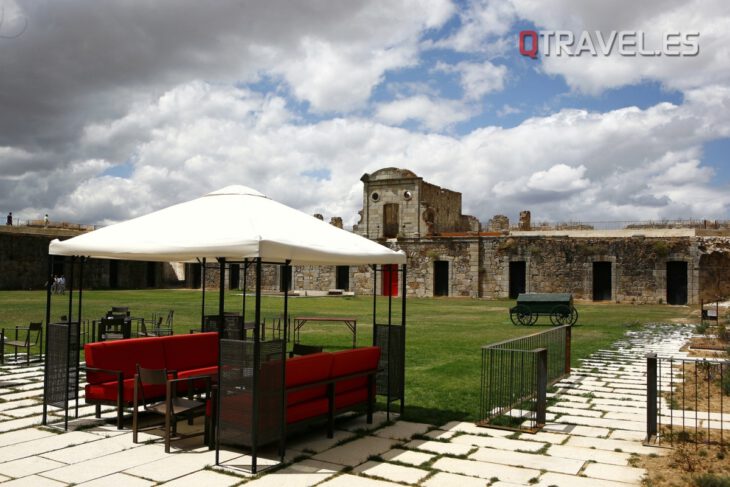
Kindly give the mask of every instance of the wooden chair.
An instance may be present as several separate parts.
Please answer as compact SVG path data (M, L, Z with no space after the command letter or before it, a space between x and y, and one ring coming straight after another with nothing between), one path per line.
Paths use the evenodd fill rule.
M170 443L172 435L177 436L177 423L181 417L192 420L195 416L206 416L206 403L211 397L211 385L209 376L198 376L178 379L166 369L145 369L136 364L137 372L135 376L133 399L133 442L137 443L139 427L138 410L141 405L146 412L164 416L164 430L165 452L170 453ZM190 395L192 396L193 384L205 380L205 398L198 399L179 397L178 392L178 383L187 382ZM158 397L147 399L145 395L145 386L164 386L165 392L165 399L160 401ZM209 444L210 419L206 417L204 429L204 444Z
M5 329L0 330L0 363L4 363L5 346L14 347L14 359L17 363L18 348L25 348L26 356L26 365L30 364L31 349L38 346L38 358L42 361L42 338L43 332L42 323L38 322L31 322L28 327L15 327L14 340L8 340L5 334ZM25 338L20 340L21 332L25 332ZM35 332L35 339L31 338Z

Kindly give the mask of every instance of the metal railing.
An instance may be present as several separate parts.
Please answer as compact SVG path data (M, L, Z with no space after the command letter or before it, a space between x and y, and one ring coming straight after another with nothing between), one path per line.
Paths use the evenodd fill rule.
M661 444L666 443L674 445L675 443L716 444L724 448L728 444L724 429L730 425L730 400L724 397L730 395L730 361L724 359L706 358L685 358L659 357L655 354L647 354L647 443Z
M547 387L570 373L570 357L571 327L566 325L523 337L507 340L482 347L482 361L480 407L480 420L476 423L481 426L494 426L531 431L544 427L547 405Z

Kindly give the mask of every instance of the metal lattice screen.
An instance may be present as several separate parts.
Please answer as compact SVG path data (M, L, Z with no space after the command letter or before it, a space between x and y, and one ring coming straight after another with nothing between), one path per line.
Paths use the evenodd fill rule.
M375 334L375 345L381 348L381 352L376 381L376 394L386 396L389 401L401 399L403 395L404 373L404 361L405 345L403 341L403 330L401 326L376 324L374 332Z
M241 447L249 447L270 443L280 438L282 422L282 404L283 382L282 358L285 344L282 340L261 342L221 339L220 344L221 361L219 393L220 407L219 426L220 444ZM259 354L259 365L255 367L255 354L257 345Z
M46 404L60 408L65 408L67 401L77 399L78 395L78 376L79 370L77 357L79 324L75 322L70 325L66 323L52 323L47 326L46 384L44 395Z

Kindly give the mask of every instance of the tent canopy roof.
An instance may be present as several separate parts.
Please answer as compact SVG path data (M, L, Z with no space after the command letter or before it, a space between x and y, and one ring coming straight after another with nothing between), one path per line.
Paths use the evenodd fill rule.
M402 251L396 252L366 238L344 230L270 199L259 192L246 186L235 185L223 188L196 199L169 207L143 216L96 230L64 241L54 240L49 245L49 254L128 260L153 261L194 261L199 258L237 260L260 258L267 262L284 262L288 260L294 265L404 264L407 259Z

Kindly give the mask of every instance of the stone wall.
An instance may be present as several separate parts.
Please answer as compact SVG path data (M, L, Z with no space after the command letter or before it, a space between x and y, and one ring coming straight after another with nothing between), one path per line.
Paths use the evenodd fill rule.
M730 240L723 238L704 238L699 240L698 250L701 254L699 260L699 287L700 289L699 298L705 301L725 300L730 299Z
M18 290L43 289L47 280L49 265L48 247L52 239L59 237L49 228L46 233L31 233L20 231L0 231L0 290ZM171 287L179 284L168 263L153 263L130 261L112 261L105 259L88 259L84 266L84 289ZM54 257L54 274L66 276L67 281L71 278L70 258ZM111 282L112 266L116 266L116 282ZM154 286L148 286L148 277L153 277ZM76 266L74 278L80 277ZM148 272L148 266L153 266L152 270Z
M421 208L429 207L434 209L434 220L433 233L436 234L447 232L457 232L462 231L461 210L462 197L461 193L442 188L426 182L421 182ZM428 235L428 232L422 232L422 235Z
M509 295L509 261L526 261L526 292L570 292L578 299L593 299L593 262L610 262L612 274L612 300L620 302L645 303L661 303L666 301L666 270L668 261L684 261L688 263L688 296L690 303L696 302L698 294L698 271L697 251L692 238L597 238L539 237L497 237L483 239L482 258L484 265L481 284L483 298L503 298Z

